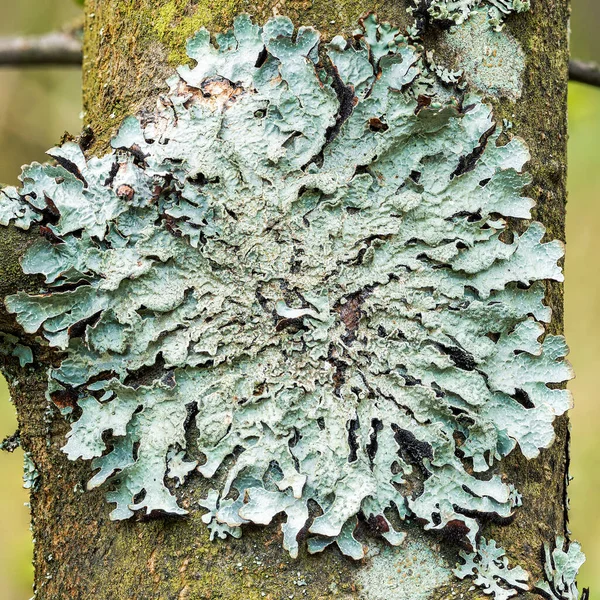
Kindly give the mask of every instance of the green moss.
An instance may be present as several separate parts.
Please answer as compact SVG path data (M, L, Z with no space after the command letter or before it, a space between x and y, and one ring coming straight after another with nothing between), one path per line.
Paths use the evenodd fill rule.
M134 589L140 598L218 598L222 600L261 600L268 598L279 600L293 596L310 600L340 598L353 591L352 580L356 566L336 553L329 552L317 558L304 554L294 561L279 551L278 531L273 527L252 531L252 545L241 550L237 544L224 541L212 543L197 516L185 522L140 522L118 526L114 540L110 581L105 583L100 578L88 580L89 589L102 590L103 598L119 600L130 597ZM139 558L134 562L126 560L132 553ZM195 531L201 531L199 536L193 538Z
M0 300L19 290L34 291L41 286L42 281L39 277L29 278L24 278L20 260L23 255L34 239L30 234L11 225L7 227L2 227L2 235L0 235ZM0 330L8 331L14 328L14 317L7 314L3 300L0 304Z
M173 1L161 6L157 13L153 26L160 40L164 41L166 32L172 27L173 22L178 10L178 8L175 1Z

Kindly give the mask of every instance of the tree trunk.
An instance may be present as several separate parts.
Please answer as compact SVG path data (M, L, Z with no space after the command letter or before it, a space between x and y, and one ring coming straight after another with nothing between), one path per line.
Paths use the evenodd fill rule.
M242 539L209 542L207 528L193 504L207 487L198 477L183 492L182 506L191 508L187 518L167 517L111 522L103 490L83 491L91 473L89 462L70 462L61 450L70 425L45 401L46 369L57 357L28 337L35 350L35 368L21 368L8 358L4 366L18 413L21 441L40 474L31 498L36 596L39 600L64 598L143 599L221 598L225 600L307 598L482 598L482 589L471 589L472 579L458 580L451 573L461 546L448 533L424 532L418 524L411 525L407 542L398 548L357 562L330 548L314 556L302 549L295 560L282 549L279 525L245 527ZM331 2L326 0L248 3L241 0L208 3L183 0L87 0L84 53L84 99L87 153L100 156L109 149L109 141L125 117L153 108L175 66L186 62L185 39L205 25L212 33L230 27L236 14L248 11L260 25L275 13L289 16L297 26L314 25L326 41L339 34L350 35L363 12L375 11L380 19L404 28L410 21L404 1L388 0ZM521 44L525 54L522 95L518 101L509 97L513 92L489 95L497 121L510 120L516 133L526 141L532 156L528 169L534 179L526 193L535 200L534 218L546 225L548 239L564 239L566 188L566 108L568 65L568 0L532 0L532 11L509 17L505 30ZM556 442L531 461L516 451L501 465L503 474L516 484L524 499L514 518L485 524L484 534L506 549L511 566L520 565L531 573L531 583L543 578L542 546L567 530L568 419L564 416L555 420ZM17 261L38 234L0 227L0 294L3 298L19 290L36 291L43 285L39 279L23 276ZM481 56L476 45L460 54L437 25L426 32L424 42L449 64L465 67L495 59L494 52ZM547 283L546 303L554 309L549 333L561 334L563 311L562 285ZM12 314L0 313L0 330L22 336ZM524 591L518 597L538 597Z

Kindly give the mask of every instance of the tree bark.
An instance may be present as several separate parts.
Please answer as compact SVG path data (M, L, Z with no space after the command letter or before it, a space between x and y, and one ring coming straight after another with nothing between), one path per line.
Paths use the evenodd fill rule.
M18 413L22 445L31 455L41 477L31 498L36 592L39 600L64 598L122 600L220 598L224 600L306 598L370 598L368 586L363 576L371 559L356 562L331 549L313 557L304 552L294 561L281 547L279 526L245 529L242 539L211 542L197 510L185 518L140 519L117 523L110 521L103 491L82 492L90 475L90 465L70 462L60 450L70 425L55 412L49 417L45 397L46 367L53 358L31 340L36 350L36 369L20 368L8 358L4 365ZM124 117L152 107L175 66L185 61L185 39L203 25L213 32L228 28L237 14L249 11L259 24L274 14L288 15L296 25L313 25L328 39L335 35L351 33L359 17L369 10L401 27L408 24L405 3L397 0L344 0L335 3L325 0L200 2L183 0L87 0L84 33L84 105L89 154L102 154ZM497 119L508 118L529 146L533 158L528 168L534 179L528 193L536 202L534 218L548 227L548 239L564 239L566 164L566 104L568 73L568 0L532 0L532 11L509 19L506 28L521 43L526 55L523 95L519 102L491 99ZM568 463L568 420L564 416L555 422L556 442L537 459L528 461L515 451L504 464L504 470L518 486L525 500L512 523L488 523L485 532L505 548L512 562L529 570L534 581L542 577L541 549L544 543L567 531L566 486ZM0 229L0 295L40 288L39 280L23 278L17 260L37 234L20 232L12 227ZM416 527L410 552L419 572L427 563L433 569L447 569L455 563L457 549L451 537L419 533ZM472 581L449 580L423 598L483 598L481 590L471 590ZM550 333L562 332L563 300L561 284L548 284L546 302L554 309ZM201 496L203 485L199 474L188 488L182 506L189 506ZM0 329L21 336L11 316L0 313ZM407 574L401 548L389 570ZM426 44L438 45L440 33L432 30ZM414 578L415 598L420 598L418 573L406 575ZM537 597L526 592L519 598Z

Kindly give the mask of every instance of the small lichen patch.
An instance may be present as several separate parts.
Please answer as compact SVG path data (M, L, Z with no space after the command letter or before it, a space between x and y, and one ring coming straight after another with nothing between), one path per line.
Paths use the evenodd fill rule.
M460 27L452 27L443 34L442 47L446 47L448 54L447 58L452 68L461 70L467 83L473 88L478 89L486 95L509 98L513 100L520 98L522 91L522 77L525 66L525 55L519 42L509 33L491 28L487 11L479 9L475 11L469 21Z
M33 363L33 353L30 347L19 343L19 339L15 336L7 333L0 332L0 354L13 357L18 358L20 366L24 367L29 364Z
M394 548L380 544L373 549L378 553L368 560L367 566L358 572L357 579L360 585L360 599L368 600L428 600L436 589L449 583L452 579L452 572L450 567L432 546L432 542L427 542L416 535L407 539L406 543L399 548Z
M26 489L35 490L37 486L39 478L39 473L33 459L31 452L25 452L23 456L24 457L23 478L23 487Z
M481 537L477 549L473 552L460 551L460 555L465 563L453 571L458 578L472 577L476 585L482 588L486 594L493 595L496 600L507 600L524 590L529 590L529 575L521 566L510 567L504 549L497 546L494 540L488 541Z
M576 580L579 570L585 561L585 556L582 551L579 543L573 542L567 544L567 548L565 552L565 539L561 536L557 536L554 549L550 550L550 544L544 543L544 551L545 559L544 564L545 580L538 581L535 587L544 592L546 596L552 600L579 600L579 593Z
M543 304L545 279L561 280L562 244L544 240L544 227L534 222L510 232L507 219L528 220L533 202L522 194L531 179L523 170L530 156L523 140L513 136L499 146L502 129L481 97L441 88L418 46L389 24L378 24L371 14L351 42L337 36L319 55L319 33L307 27L295 31L289 18L271 18L262 29L243 16L214 43L203 29L187 45L195 66L180 68L152 118L125 120L107 156L87 159L73 142L51 151L59 166L33 164L22 171L23 188L2 193L7 218L22 227L44 222L44 235L23 258L23 271L45 275L47 290L42 295L15 294L6 303L26 332L38 333L67 356L50 374L48 396L76 393L81 416L73 425L64 449L70 458L91 460L96 472L87 487L108 484L113 519L127 519L139 510L185 514L164 478L182 483L194 461L186 459L189 443L201 458L196 468L215 488L201 503L212 536L239 535L245 523L266 524L283 513L283 544L293 557L299 553L299 532L309 530L308 550L317 553L332 543L355 560L366 556L357 524L364 517L392 546L403 543L402 520L413 519L436 531L452 523L475 547L482 515L509 516L520 503L519 493L493 469L517 447L530 459L554 441L553 420L570 407L570 393L553 386L572 377L564 338L545 334L551 311Z
M480 7L484 7L490 18L488 23L497 31L502 30L504 18L509 14L524 12L530 9L530 0L414 0L415 6L408 10L418 15L421 13L426 12L430 18L440 21L450 21L457 25L461 25L477 12Z

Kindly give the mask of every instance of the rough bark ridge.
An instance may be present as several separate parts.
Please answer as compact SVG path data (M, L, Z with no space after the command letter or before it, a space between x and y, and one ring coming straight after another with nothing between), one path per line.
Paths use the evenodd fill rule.
M294 561L281 549L278 526L245 531L242 540L211 543L197 511L185 519L140 520L116 524L108 520L109 509L101 491L81 493L89 475L89 465L71 464L60 450L69 425L57 415L48 420L44 395L46 384L45 369L26 370L9 361L5 366L17 408L23 446L31 454L40 474L37 490L32 495L37 598L224 598L373 598L363 576L370 561L356 563L331 550L313 557L303 553ZM214 31L229 28L235 15L247 11L261 23L274 13L290 16L297 25L314 25L326 37L350 33L361 14L370 9L401 27L408 22L404 3L382 1L367 5L352 0L334 5L321 0L251 5L243 1L207 5L183 0L98 0L88 2L84 59L84 98L88 152L101 154L124 117L152 107L174 65L184 62L184 39L203 25ZM566 0L534 0L531 12L508 20L507 29L520 41L526 54L523 99L517 103L505 101L495 103L496 119L511 119L518 134L526 140L533 157L529 170L535 179L528 193L537 202L534 217L546 225L549 239L564 239L568 8ZM485 532L506 549L512 563L530 570L533 582L542 576L541 551L543 543L565 532L565 480L568 458L567 418L556 421L557 441L536 460L527 461L515 453L504 465L526 499L512 524L489 524ZM24 279L16 260L37 235L22 233L12 228L0 230L0 243L5 250L0 261L0 292L3 297L19 289L36 290L40 282ZM407 562L400 548L393 570L402 576L412 567L423 572L425 565L444 570L444 556L454 565L456 552L451 537L417 537ZM479 590L469 591L471 581L451 581L426 597L437 599L452 597L483 598ZM547 303L555 310L551 333L562 331L562 289L557 283L548 285ZM4 311L0 315L1 330L12 333L20 332ZM55 358L36 350L36 365L47 364ZM426 44L437 45L440 32L432 29ZM205 491L200 488L182 503L189 505ZM420 597L416 578L414 598ZM442 560L432 560L438 552Z

